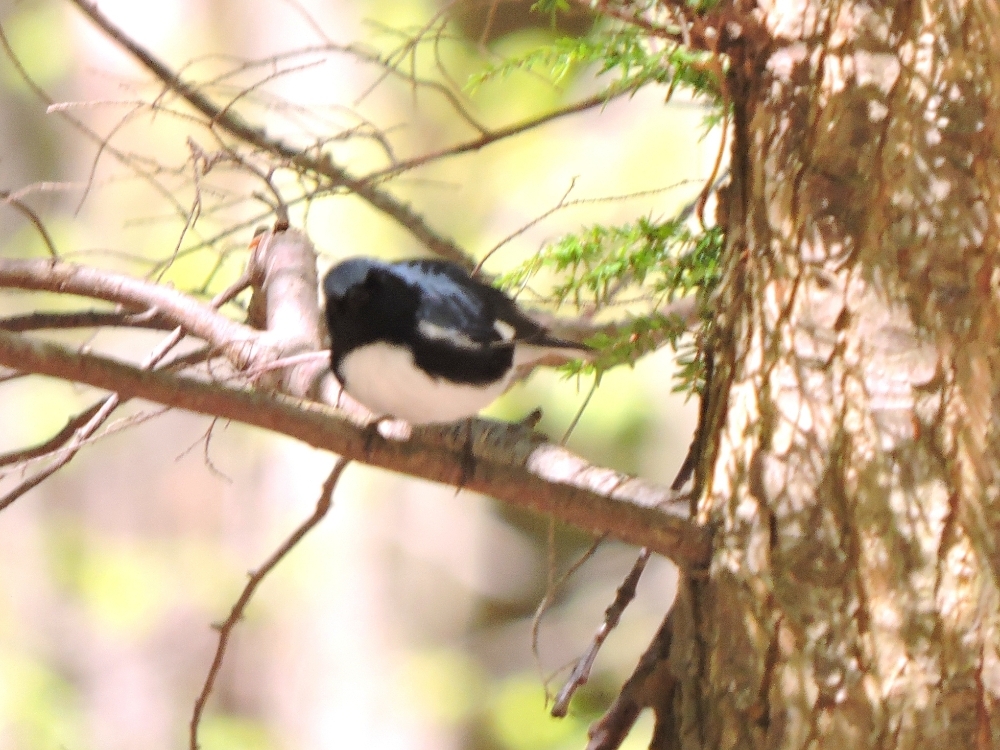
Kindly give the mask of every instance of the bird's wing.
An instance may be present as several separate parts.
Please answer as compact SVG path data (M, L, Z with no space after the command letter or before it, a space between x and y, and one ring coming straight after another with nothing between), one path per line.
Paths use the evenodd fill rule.
M450 262L441 260L413 260L404 262L407 273L418 274L423 281L425 292L432 288L435 294L427 294L419 313L421 319L427 321L424 327L437 326L454 331L463 330L480 346L498 346L512 342L529 344L536 347L574 350L578 353L589 351L590 346L553 337L545 327L521 310L517 304L502 291L471 277L460 267Z
M422 292L417 313L418 332L427 339L447 341L460 348L481 349L504 345L514 338L498 325L489 294L484 295L484 289L495 290L469 277L458 267L445 261L415 260L394 264L393 268L403 280L412 285L418 285Z

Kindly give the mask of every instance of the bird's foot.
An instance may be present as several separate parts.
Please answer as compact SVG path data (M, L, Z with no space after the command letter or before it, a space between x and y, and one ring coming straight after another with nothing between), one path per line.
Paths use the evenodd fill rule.
M406 421L387 416L381 416L370 421L362 428L364 435L364 451L366 459L370 459L372 450L377 439L389 440L398 442L408 440L412 433L412 426Z
M364 438L364 455L366 460L370 460L373 447L375 440L381 437L379 430L379 425L382 419L377 419L370 422L363 427L362 431Z
M474 441L474 419L470 418L463 421L464 429L464 439L462 442L462 449L460 461L461 471L460 480L456 488L456 492L462 490L474 476L476 469L476 461Z
M476 441L479 430L474 417L447 423L438 423L421 426L420 430L429 436L433 436L432 440L453 456L457 456L459 467L459 475L455 483L457 492L465 488L475 475L477 463L476 452Z

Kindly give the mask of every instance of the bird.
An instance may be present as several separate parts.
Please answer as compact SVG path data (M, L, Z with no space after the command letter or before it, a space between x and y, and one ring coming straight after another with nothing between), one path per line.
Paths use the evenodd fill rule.
M361 255L343 260L330 269L324 278L325 316L331 342L331 368L345 391L379 418L397 418L416 425L456 422L474 416L506 391L518 374L540 362L566 362L592 355L592 347L552 336L546 327L530 317L504 292L472 277L462 266L446 260L418 259L388 262Z

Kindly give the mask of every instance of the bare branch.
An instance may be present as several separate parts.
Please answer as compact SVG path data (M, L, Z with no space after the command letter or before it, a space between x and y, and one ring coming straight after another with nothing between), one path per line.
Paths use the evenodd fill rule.
M35 446L0 455L0 467L21 463L45 456L60 448L68 442L79 429L88 423L101 408L104 401L103 399L78 414L70 418L64 428L50 438Z
M625 91L605 91L588 98L533 118L501 128L485 131L477 138L433 152L399 162L381 171L371 175L369 179L384 179L442 159L480 150L501 140L523 133L560 118L585 111L606 104L613 99L626 93Z
M332 161L328 154L313 156L267 135L263 128L252 126L234 111L222 108L212 101L194 86L180 78L176 73L127 35L100 11L95 3L84 0L69 0L109 37L126 50L171 90L208 119L211 127L216 127L247 144L272 154L297 167L327 177L337 186L345 187L404 227L431 251L471 269L473 261L456 243L432 230L422 216L390 194L376 187L374 182L356 177Z
M376 432L353 424L328 407L275 394L252 392L178 376L169 372L144 370L129 364L0 331L0 365L82 383L206 415L230 419L296 438L306 443L367 464L488 494L512 505L551 515L561 521L597 535L602 533L639 546L647 546L685 568L702 566L709 558L711 544L709 531L689 520L687 504L672 490L595 465L517 425L474 420L472 439L457 440L442 429L418 429L407 442L386 439Z
M117 393L113 393L98 404L96 409L88 409L71 422L52 439L42 446L54 444L61 439L61 443L50 452L54 457L54 461L43 469L24 480L0 498L0 511L4 510L19 498L45 480L71 461L79 451L87 439L93 435L119 405L121 400ZM67 432L78 420L78 424L71 432ZM80 418L88 415L90 417L84 421Z
M87 441L104 423L123 401L119 393L113 393L106 397L89 419L78 427L60 447L52 453L54 460L49 466L22 482L12 490L0 498L0 512L25 493L39 484L71 461ZM162 360L179 342L183 337L183 328L175 328L146 358L142 364L143 369L152 368ZM65 433L65 428L60 434Z
M133 313L121 311L82 310L67 312L37 312L0 319L0 329L12 332L22 332L47 329L66 329L90 327L124 327L157 330L172 330L178 324L152 309L142 313Z
M265 334L225 317L181 292L168 287L138 280L129 276L58 261L37 260L0 259L0 288L47 291L84 296L121 304L133 310L156 310L159 314L225 353L237 367L244 367L261 349L278 344Z
M531 624L531 647L533 656L542 678L547 702L550 697L548 686L548 682L542 670L540 647L540 632L542 620L559 594L563 591L565 584L584 564L592 558L605 539L604 535L596 537L590 546L556 580L554 576L556 563L555 556L554 523L550 520L548 532L549 566L549 574L545 593L535 610Z
M592 724L588 732L590 740L586 750L618 750L643 709L651 706L657 712L654 739L649 747L658 747L657 738L672 734L674 729L672 703L676 680L670 668L669 655L673 632L673 609L667 615L649 646L640 659L633 673L627 680L618 696L603 716Z
M632 568L617 590L613 601L606 610L604 620L595 634L590 647L576 662L569 677L553 703L551 714L557 717L565 716L570 702L576 691L588 681L593 665L600 649L610 633L617 626L624 611L634 598L638 584L650 556L650 549L642 548ZM701 457L702 445L701 434L704 428L708 398L702 394L699 412L699 424L686 456L671 485L671 490L678 491L690 480L697 462ZM617 703L619 709L632 717L632 722L637 715L630 714L626 697ZM710 355L706 364L706 382L711 382L713 361ZM657 726L662 726L667 716L666 708L661 712L658 708ZM669 631L657 633L657 639L669 638ZM606 725L613 724L617 719L606 719ZM591 735L598 733L596 728Z
M606 638L617 625L624 611L634 598L639 580L644 570L650 555L648 548L643 548L629 573L617 590L615 598L606 610L604 620L598 629L587 652L577 661L568 679L556 697L550 712L553 717L566 717L570 701L577 690L588 681L593 664Z
M13 207L29 220L41 237L48 250L51 257L56 258L59 254L52 238L39 216L16 196L7 191L0 190L0 201Z
M101 427L124 400L119 393L113 393L70 421L63 430L37 447L0 456L0 465L23 462L48 456L54 459L50 464L32 476L24 480L0 498L0 512L71 461L83 446ZM142 367L146 370L157 365L183 339L184 329L175 325L171 334L158 345L144 360ZM211 301L212 308L216 309L241 291L249 282L245 275ZM156 317L156 307L144 313L133 317L141 319Z
M240 620L252 597L263 580L300 541L310 531L321 521L331 507L332 495L341 475L349 463L349 459L339 458L324 484L314 511L266 561L262 566L249 574L249 579L226 620L217 627L219 639L215 654L201 691L195 702L190 726L189 741L189 750L198 750L198 731L206 703L210 696L223 661L226 649L233 630Z

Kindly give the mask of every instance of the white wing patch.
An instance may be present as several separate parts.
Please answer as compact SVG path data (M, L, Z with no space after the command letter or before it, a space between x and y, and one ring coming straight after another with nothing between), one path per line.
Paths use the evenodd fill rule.
M493 327L505 342L509 342L513 340L516 334L516 330L513 326L506 322L498 319L494 321Z
M425 320L420 320L418 324L418 332L427 339L431 340L446 341L459 348L475 350L480 350L485 348L467 335L460 331L435 324Z

